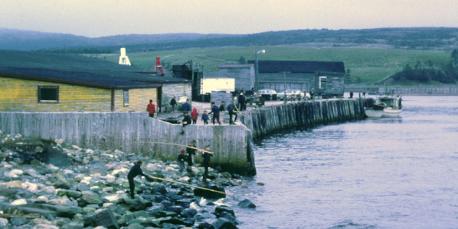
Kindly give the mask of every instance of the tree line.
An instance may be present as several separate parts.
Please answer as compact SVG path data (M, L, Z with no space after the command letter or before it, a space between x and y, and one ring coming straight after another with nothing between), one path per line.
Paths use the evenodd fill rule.
M456 83L458 80L458 49L454 49L451 53L450 57L450 61L445 65L438 65L434 63L430 60L422 62L419 61L413 66L406 64L402 71L396 73L390 77L392 80L400 82L401 81L413 81L417 82L426 83L434 81L447 84L452 83Z

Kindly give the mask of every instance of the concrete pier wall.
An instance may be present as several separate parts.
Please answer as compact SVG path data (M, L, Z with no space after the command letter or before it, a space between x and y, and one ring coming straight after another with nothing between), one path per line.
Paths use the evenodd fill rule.
M218 166L223 169L249 175L255 175L254 157L251 146L252 138L260 138L279 130L298 127L309 128L317 125L343 121L362 119L364 115L363 100L332 99L330 100L317 100L265 107L240 113L240 120L245 125L224 125L220 126L206 125L189 125L184 127L148 117L146 113L124 112L0 112L0 130L10 134L21 134L26 137L46 139L62 139L69 143L84 147L106 149L119 149L127 152L142 153L160 159L175 160L179 151L183 146L154 143L156 142L188 145L193 140L197 140L197 147L202 148L209 146L215 154L211 161L212 166ZM196 162L201 161L201 156L197 155Z
M330 99L328 100L316 100L265 107L244 112L240 116L240 121L246 125L252 132L254 138L260 138L273 132L290 128L294 128L298 127L303 128L309 128L318 125L353 120L363 119L365 115L364 111L363 100L355 99Z
M197 140L197 147L203 148L209 145L214 154L211 161L213 166L219 166L226 170L249 174L254 174L255 170L253 153L250 146L252 137L249 129L242 125L232 126L215 126L189 125L184 128L180 125L168 123L157 119L149 118L146 113L120 112L30 112L0 112L0 130L10 134L21 134L26 137L49 139L63 139L68 143L75 144L83 147L107 149L118 149L128 152L134 152L146 154L159 159L175 160L179 151L183 146L152 143L157 142L173 143L187 145L193 140ZM195 157L198 162L202 160L199 154Z

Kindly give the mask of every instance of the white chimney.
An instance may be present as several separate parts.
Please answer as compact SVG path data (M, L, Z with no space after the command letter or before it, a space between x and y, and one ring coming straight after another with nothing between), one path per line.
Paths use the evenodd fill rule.
M126 53L126 48L122 47L120 50L119 63L119 65L126 65L131 66L131 62L130 62L129 58Z

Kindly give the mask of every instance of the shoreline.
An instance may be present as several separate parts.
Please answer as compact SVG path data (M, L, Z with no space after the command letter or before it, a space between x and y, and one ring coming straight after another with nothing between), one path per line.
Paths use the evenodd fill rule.
M128 194L127 172L136 160L143 160L143 172L153 176L177 181L196 186L202 186L203 167L192 166L194 176L188 176L185 172L180 174L178 164L173 161L164 162L133 153L127 153L117 150L94 150L71 145L65 145L61 140L48 141L24 139L21 135L12 136L0 134L1 139L0 152L1 165L0 227L13 228L30 228L34 226L44 228L81 228L102 226L106 228L127 228L166 227L171 228L190 227L219 228L224 225L237 227L238 222L234 210L225 203L225 198L214 199L199 196L191 187L169 182L149 182L140 177L135 178L137 195L132 200ZM221 189L242 184L241 176L219 171L209 168L209 180L208 187Z

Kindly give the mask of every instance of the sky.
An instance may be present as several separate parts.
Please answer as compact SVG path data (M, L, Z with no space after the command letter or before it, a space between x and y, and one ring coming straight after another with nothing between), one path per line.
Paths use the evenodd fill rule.
M193 32L200 33L219 33L242 34L272 31L298 29L350 29L392 27L458 27L458 0L0 0L0 28L20 29L49 32L68 33L93 37L120 34L151 34Z

